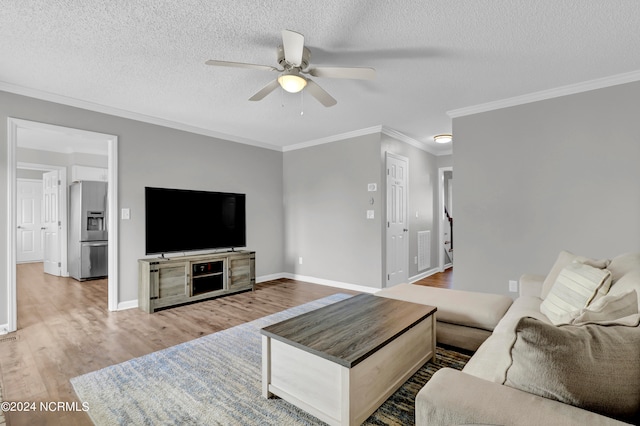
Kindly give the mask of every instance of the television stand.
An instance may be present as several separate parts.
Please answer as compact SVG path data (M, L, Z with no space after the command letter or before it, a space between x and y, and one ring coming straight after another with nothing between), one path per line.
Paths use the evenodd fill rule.
M157 310L216 297L224 296L248 290L254 290L255 282L255 252L242 250L234 251L168 258L139 259L139 277L138 304L139 308L146 312L151 313Z

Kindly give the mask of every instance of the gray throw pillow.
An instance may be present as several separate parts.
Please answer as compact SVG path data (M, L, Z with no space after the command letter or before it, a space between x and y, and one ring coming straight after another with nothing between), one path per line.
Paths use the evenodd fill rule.
M521 318L516 328L516 338L511 349L512 363L507 372L504 384L527 392L609 416L624 419L635 418L640 408L640 315L636 314L618 321L621 325L605 325L595 324L554 326L529 317Z

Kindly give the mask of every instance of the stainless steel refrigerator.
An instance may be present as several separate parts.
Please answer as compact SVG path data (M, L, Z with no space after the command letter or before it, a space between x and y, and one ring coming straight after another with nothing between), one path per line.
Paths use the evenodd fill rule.
M107 183L95 181L80 181L71 184L69 189L69 206L68 267L70 276L81 281L89 279L107 277L108 255L107 204Z

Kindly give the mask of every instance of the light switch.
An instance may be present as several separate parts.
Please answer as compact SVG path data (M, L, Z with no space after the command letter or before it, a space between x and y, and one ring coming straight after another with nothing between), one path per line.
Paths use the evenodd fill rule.
M367 219L374 219L374 210L367 210Z
M121 211L121 219L124 220L129 220L130 218L130 209L128 208L122 208Z
M369 183L367 187L369 192L373 192L377 191L377 184L375 183Z

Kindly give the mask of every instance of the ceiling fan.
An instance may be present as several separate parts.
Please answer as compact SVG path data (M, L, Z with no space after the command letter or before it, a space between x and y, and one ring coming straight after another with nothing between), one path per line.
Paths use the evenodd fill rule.
M316 83L305 75L317 77L359 79L373 80L376 75L374 68L354 67L309 67L309 62L311 55L310 50L304 46L304 35L288 30L282 30L282 45L278 47L277 54L278 63L282 69L266 65L260 65L244 63L213 60L206 61L206 65L256 69L267 71L274 71L280 73L279 77L268 84L251 97L249 101L258 101L262 99L280 86L285 90L291 93L297 93L304 89L327 108L334 105L338 102Z

